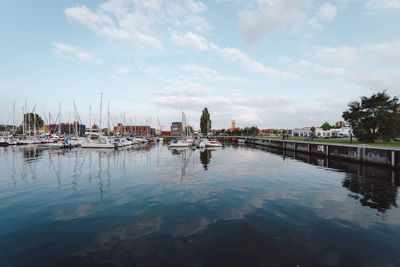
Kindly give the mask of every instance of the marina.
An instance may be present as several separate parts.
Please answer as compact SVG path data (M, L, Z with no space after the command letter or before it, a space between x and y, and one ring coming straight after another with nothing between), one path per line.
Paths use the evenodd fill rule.
M264 146L240 145L224 143L223 147L206 149L169 148L167 144L154 143L134 145L117 149L91 149L79 148L54 150L34 145L0 147L0 266L38 265L43 266L89 266L93 265L124 266L134 265L159 266L265 266L267 262L272 265L297 266L396 266L400 264L397 242L400 238L400 211L398 207L399 172L389 169L331 158L328 168L324 159L317 156Z

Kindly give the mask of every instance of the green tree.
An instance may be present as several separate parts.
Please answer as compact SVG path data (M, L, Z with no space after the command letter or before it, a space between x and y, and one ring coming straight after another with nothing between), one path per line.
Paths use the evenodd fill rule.
M43 119L37 114L33 113L27 113L25 114L24 115L25 127L27 127L28 129L29 125L32 130L34 126L34 122L36 125L36 130L44 125Z
M312 131L312 136L316 135L315 134L316 128L314 126L310 128L311 133Z
M200 120L200 128L203 135L208 135L211 129L211 124L210 115L208 111L207 107L205 107L202 112L202 114Z
M328 122L327 122L323 123L324 124L320 127L325 131L330 130L332 127Z
M357 139L363 142L374 142L378 139L383 139L384 141L388 141L399 134L400 130L400 121L397 116L397 110L399 106L398 100L397 96L392 98L384 91L374 94L370 97L363 96L360 101L353 101L348 104L349 109L343 112L342 117L349 123L353 130L353 134L357 137Z

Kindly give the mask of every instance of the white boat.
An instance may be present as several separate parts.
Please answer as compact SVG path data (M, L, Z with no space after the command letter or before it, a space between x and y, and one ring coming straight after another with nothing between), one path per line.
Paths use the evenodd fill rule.
M176 139L172 141L171 141L169 145L171 147L189 147L190 145L191 144L185 141L187 140L180 139Z
M115 148L115 144L110 140L109 140L106 138L102 137L97 140L93 141L88 140L88 141L82 143L81 146L83 148Z
M207 148L208 147L222 147L222 144L216 140L210 139L212 140L207 140L205 143Z
M148 141L146 139L139 137L135 136L132 140L134 140L138 143L145 143Z
M239 139L237 140L238 144L244 144L245 143L245 139Z
M10 144L9 139L4 138L0 138L0 146L9 146Z

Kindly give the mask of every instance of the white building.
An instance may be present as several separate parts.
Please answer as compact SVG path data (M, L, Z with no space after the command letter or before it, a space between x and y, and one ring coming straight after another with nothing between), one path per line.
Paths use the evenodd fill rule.
M333 137L349 137L352 132L352 131L351 127L347 126L344 127L336 129L324 130L320 127L315 127L315 136L322 137L320 138L328 137L326 138ZM312 135L311 128L313 127L305 127L303 128L297 128L292 130L293 136L296 137L309 137Z

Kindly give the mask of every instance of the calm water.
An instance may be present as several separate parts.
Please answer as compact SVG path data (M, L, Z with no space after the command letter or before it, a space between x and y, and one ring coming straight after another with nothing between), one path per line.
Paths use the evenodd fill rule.
M43 150L33 147L16 147L0 148L0 266L400 266L400 213L398 202L399 175L391 170L340 161L322 159L277 150L230 146L211 151L170 150L164 145L111 151L103 150Z

